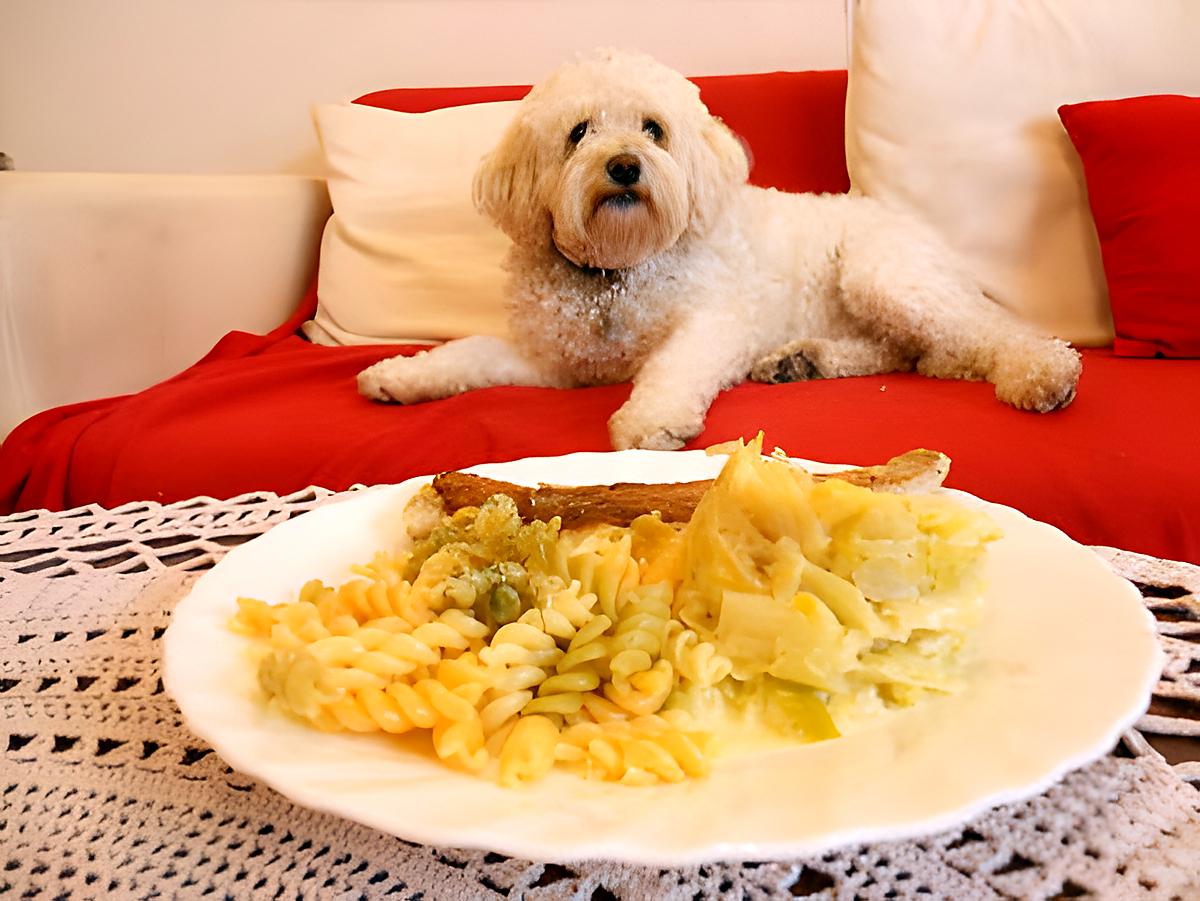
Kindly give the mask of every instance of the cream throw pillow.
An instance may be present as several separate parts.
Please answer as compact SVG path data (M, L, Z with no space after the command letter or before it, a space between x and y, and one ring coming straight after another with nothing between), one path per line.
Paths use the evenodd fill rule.
M917 214L935 226L964 257L987 294L1055 335L1087 346L1109 343L1113 334L1099 247L1087 200L1081 165L1056 113L1059 104L1155 93L1200 93L1200 3L1195 0L1023 0L853 0L851 7L851 44L846 129L848 167L854 190Z
M329 190L334 212L326 225L320 253L317 314L303 329L311 341L322 344L356 344L440 340L476 334L504 335L506 328L501 264L510 241L473 207L471 184L479 160L495 145L516 108L516 101L462 106L418 114L401 113L357 104L323 105L315 109L315 118L327 165Z

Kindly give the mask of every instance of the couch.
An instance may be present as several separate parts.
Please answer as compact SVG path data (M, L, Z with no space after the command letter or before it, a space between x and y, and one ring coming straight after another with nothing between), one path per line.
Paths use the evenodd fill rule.
M495 461L609 448L605 421L628 395L628 384L572 390L498 387L412 407L374 404L355 393L355 373L386 355L417 352L421 345L323 347L306 342L298 330L317 308L314 282L286 320L260 334L231 330L197 363L143 391L46 409L17 426L0 447L0 513L146 500L172 502L198 495L225 497L256 490L291 492L313 484L336 490ZM909 373L772 386L745 383L719 395L709 414L705 431L688 446L699 447L764 431L768 442L798 457L851 464L875 463L912 447L938 448L954 460L948 484L1045 520L1079 541L1200 563L1200 470L1197 461L1200 360L1117 357L1109 347L1084 348L1084 368L1077 398L1067 409L1042 415L1018 412L999 403L985 383L937 381ZM843 149L846 72L804 72L698 79L705 101L751 146L753 183L794 191L847 191L849 186ZM364 96L359 103L411 112L522 96L526 87L388 90Z

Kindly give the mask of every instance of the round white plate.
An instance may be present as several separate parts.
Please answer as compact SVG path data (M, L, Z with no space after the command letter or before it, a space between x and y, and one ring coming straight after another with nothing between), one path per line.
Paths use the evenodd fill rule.
M427 478L359 493L291 520L227 554L178 605L164 640L164 682L192 728L233 767L259 779L298 803L349 818L407 839L435 845L486 848L517 857L545 860L611 859L676 866L717 859L774 859L819 852L846 843L900 839L947 828L998 804L1034 796L1070 770L1106 753L1143 711L1162 664L1152 620L1133 587L1113 574L1099 558L1055 529L1012 510L954 492L964 502L983 505L1005 532L991 548L987 565L988 589L976 663L963 693L899 713L872 729L836 740L717 760L709 777L669 786L633 787L587 781L562 772L518 790L450 769L412 738L322 733L273 713L260 701L248 641L226 628L239 595L289 602L307 579L345 580L349 566L402 543L401 513L407 499ZM525 460L477 467L472 472L524 484L686 481L714 476L726 458L691 452L630 451Z

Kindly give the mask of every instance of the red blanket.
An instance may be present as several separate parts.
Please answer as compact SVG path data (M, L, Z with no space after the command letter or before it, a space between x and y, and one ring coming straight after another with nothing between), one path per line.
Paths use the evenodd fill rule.
M316 348L295 335L296 327L316 309L312 291L292 319L267 336L230 333L199 363L169 381L127 398L105 399L47 411L22 424L0 448L0 513L39 507L58 509L94 502L110 506L133 500L175 501L197 495L224 497L259 489L288 492L314 484L336 489L520 457L608 449L606 420L628 395L628 385L566 391L501 387L410 408L372 404L355 393L355 373L382 357L399 352L395 347ZM1107 351L1089 351L1077 400L1067 410L1045 415L1019 413L998 403L986 384L934 381L909 374L775 386L745 384L718 396L697 447L765 430L767 441L809 459L867 465L919 446L940 449L954 458L949 484L1014 507L1066 530L1074 539L1200 563L1200 455L1200 360L1116 359ZM845 191L848 185L842 145L845 72L734 76L698 79L705 102L751 144L755 157L752 182L797 191ZM414 112L460 103L517 98L525 87L384 90L360 102Z
M20 425L0 450L0 512L39 507L58 509L94 502L109 506L140 499L174 501L197 495L223 497L259 489L286 492L314 484L336 489L527 456L608 449L606 419L628 396L628 385L568 390L497 387L411 408L371 403L355 393L355 373L397 348L312 346L294 334L296 324L312 314L312 294L294 318L266 337L232 332L201 362L173 379L131 397L101 400L48 411ZM765 430L767 440L797 457L869 465L916 446L940 449L954 459L949 483L1057 526L1081 542L1114 546L1200 563L1200 472L1197 463L1200 360L1117 359L1106 351L1087 351L1077 400L1064 411L1043 415L1016 412L995 400L987 384L931 380L907 374L770 386L745 384L719 395L695 448Z

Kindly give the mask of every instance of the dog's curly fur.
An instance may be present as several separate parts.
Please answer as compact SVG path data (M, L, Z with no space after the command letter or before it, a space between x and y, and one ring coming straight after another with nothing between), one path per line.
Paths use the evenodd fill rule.
M531 91L495 150L484 159L475 181L476 202L513 240L508 266L511 341L482 336L457 340L415 357L387 359L359 374L359 391L377 400L413 403L492 385L574 386L634 380L632 394L608 423L614 447L677 448L701 431L708 407L718 392L749 377L769 381L861 375L911 369L932 377L989 380L1001 400L1025 410L1049 411L1071 402L1081 369L1079 355L1064 342L1042 336L985 297L931 230L864 197L790 194L749 186L746 152L725 126L707 112L693 83L648 57L601 50L566 65ZM639 169L633 183L628 168L609 175L612 161Z

